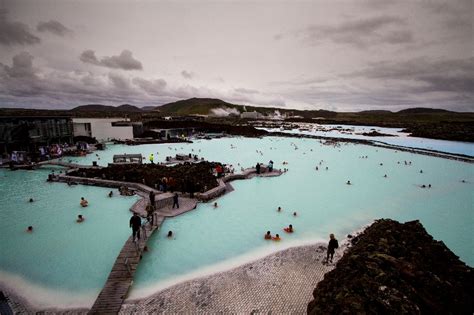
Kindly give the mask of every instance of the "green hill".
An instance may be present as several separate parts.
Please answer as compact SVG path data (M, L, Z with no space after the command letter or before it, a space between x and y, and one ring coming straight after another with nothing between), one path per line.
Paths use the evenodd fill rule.
M211 109L224 108L232 108L236 109L240 112L244 111L243 110L243 106L228 103L219 99L203 98L192 98L190 99L177 101L156 107L155 110L165 114L182 115L192 115L190 114L199 115L206 115L211 114Z
M211 115L213 109L226 109L228 110L233 109L241 113L246 111L251 112L255 111L264 115L274 114L275 111L279 111L282 114L289 114L293 116L300 116L304 118L327 117L333 117L337 114L334 112L323 110L310 110L312 111L303 110L289 109L273 107L257 107L253 106L232 104L219 99L203 98L192 98L190 99L177 101L156 107L154 111L159 111L160 113L174 115Z
M71 109L71 111L76 112L140 112L143 111L139 108L135 106L127 104L119 105L120 106L115 106L96 104L91 104L87 105L82 105Z

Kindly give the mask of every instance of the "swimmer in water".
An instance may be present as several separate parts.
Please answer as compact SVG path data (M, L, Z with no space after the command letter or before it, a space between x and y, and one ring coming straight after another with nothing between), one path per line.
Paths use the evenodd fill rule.
M351 183L349 179L346 184L349 185L351 185Z
M168 238L171 238L173 234L172 230L171 232L170 230L167 235Z
M218 206L217 202L215 202L213 206L215 208L219 207Z
M87 207L88 205L88 201L83 197L81 197L80 205L83 207Z
M108 195L110 197L114 196L113 195L113 191L110 191Z
M294 212L293 215L294 216L296 217L297 216L297 212Z
M279 206L277 209L277 212L281 212L282 210L283 209Z
M291 224L286 228L284 228L284 231L288 233L293 233L293 228Z
M264 239L267 240L271 240L272 238L270 231L266 231L268 232L264 235Z
M78 217L76 221L78 223L80 223L84 221L85 219L82 215L78 215Z
M29 201L30 203L34 202L33 198L30 198Z
M27 230L26 231L30 233L34 232L33 231L33 227L32 226L28 226Z
M271 240L276 241L280 241L281 239L279 235L280 234L276 234L276 236L271 238L273 239Z

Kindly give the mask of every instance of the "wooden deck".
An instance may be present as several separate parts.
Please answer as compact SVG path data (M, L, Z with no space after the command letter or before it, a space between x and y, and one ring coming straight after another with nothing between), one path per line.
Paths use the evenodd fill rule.
M49 160L47 161L42 161L37 163L36 166L48 165L63 166L61 167L72 168L96 168L99 166L86 165L82 165L80 164L67 162L59 160Z
M142 253L147 241L150 237L162 224L165 216L157 215L154 225L146 224L141 231L141 239L134 243L131 235L124 245L115 262L107 280L103 288L88 314L116 314L118 313L129 290L133 282L133 277L141 258Z
M172 204L168 204L163 208L157 210L155 214L154 225L146 224L141 231L141 238L138 242L134 243L131 235L124 245L115 262L107 280L103 288L88 314L117 314L121 307L133 282L133 277L141 258L142 253L147 241L155 231L159 229L165 217L172 217L192 210L196 208L197 200L180 196L179 201L180 208L172 209ZM141 202L136 209L141 208L142 204L146 205L147 199L141 199ZM144 211L136 211L141 214Z

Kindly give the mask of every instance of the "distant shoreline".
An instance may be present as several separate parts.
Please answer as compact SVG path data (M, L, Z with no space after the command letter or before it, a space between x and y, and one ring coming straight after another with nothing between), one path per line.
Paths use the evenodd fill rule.
M434 150L418 148L414 148L394 145L389 144L379 141L360 139L343 138L335 137L330 137L313 135L301 134L294 134L278 132L269 132L266 136L286 137L291 138L305 138L321 140L326 140L338 142L347 142L352 143L369 145L371 146L389 149L430 156L443 158L453 160L469 163L474 163L474 157L462 154L451 153Z

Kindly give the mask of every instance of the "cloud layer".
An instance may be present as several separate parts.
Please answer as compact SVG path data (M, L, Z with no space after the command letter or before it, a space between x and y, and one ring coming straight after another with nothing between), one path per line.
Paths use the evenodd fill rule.
M317 45L323 42L328 41L338 44L342 44L351 45L358 48L365 48L372 45L389 44L394 45L414 42L413 34L408 30L399 27L404 27L404 22L402 18L391 16L376 16L365 19L351 20L340 24L334 25L312 25L295 33L299 37L304 41L312 45Z
M167 1L131 3L119 1L112 6L106 1L64 1L4 0L0 16L0 106L64 108L86 103L157 105L185 98L198 97L219 98L232 103L266 106L285 106L289 108L352 111L371 109L397 110L409 107L435 107L463 111L474 111L473 30L473 0L393 1L365 0L361 2L319 1L275 2L270 10L267 1L239 1L204 2L198 5L194 1L175 4Z
M51 20L47 22L39 22L37 26L37 31L42 32L49 32L55 35L60 36L66 36L71 35L73 34L72 30L69 29L59 22L55 20Z
M7 20L7 12L4 10L0 10L0 44L8 46L15 45L26 45L37 44L41 42L40 38L31 33L29 28L26 24L19 22L11 22Z
M103 57L99 60L96 56L94 50L86 50L80 55L80 59L82 62L104 67L115 69L130 70L142 70L143 68L141 62L133 58L131 51L127 50L123 50L120 55L116 56L107 56Z

